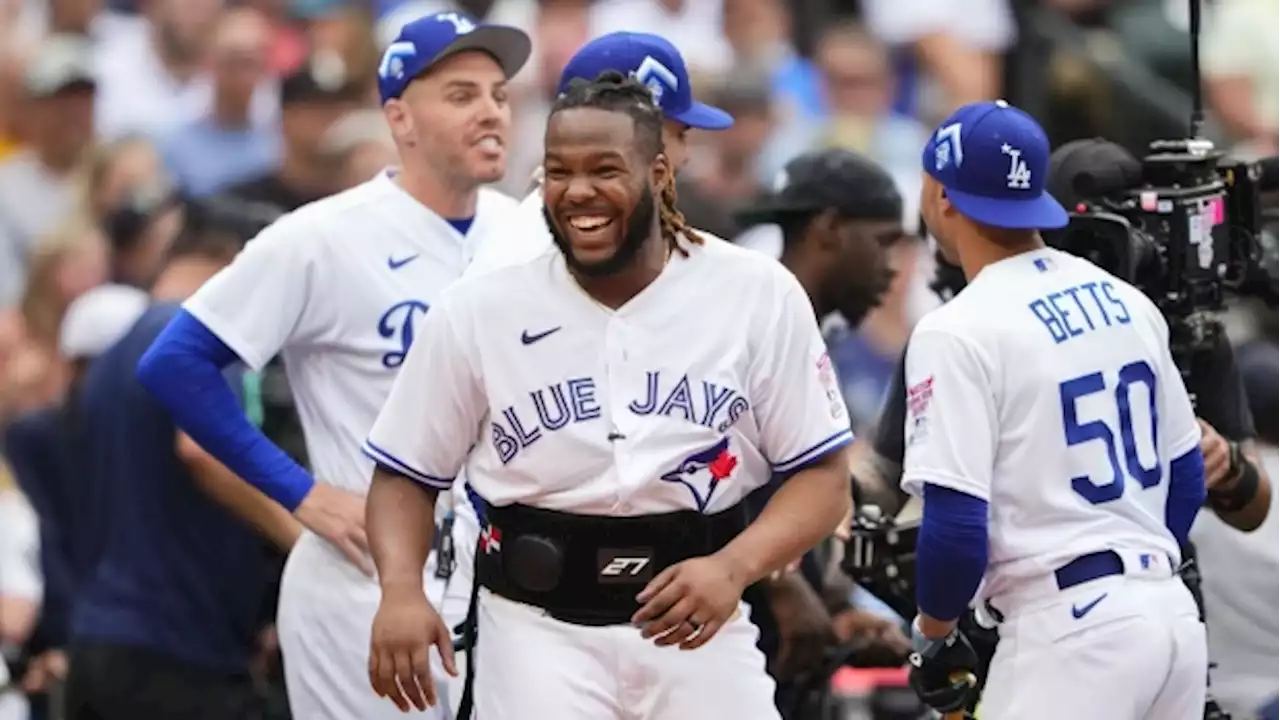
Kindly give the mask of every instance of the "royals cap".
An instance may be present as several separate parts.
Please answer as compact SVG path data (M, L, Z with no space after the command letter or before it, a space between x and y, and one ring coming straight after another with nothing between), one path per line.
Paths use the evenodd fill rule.
M891 176L881 167L869 159L853 151L837 148L805 153L791 160L777 176L772 191L735 215L739 223L745 226L778 222L787 215L800 215L834 209L844 216L862 219L902 220L903 200Z
M570 59L560 77L558 92L564 93L574 79L594 80L608 70L631 75L650 88L665 117L681 122L693 128L709 130L723 130L733 125L733 117L722 110L694 100L688 71L684 60L674 45L664 38L649 33L615 32L600 37L586 44Z
M444 59L462 52L473 51L485 52L494 58L509 79L517 74L529 58L531 51L531 40L525 32L513 27L480 23L460 12L441 12L419 18L404 25L384 52L378 68L379 91L383 102L400 97L410 83Z
M989 226L1012 229L1052 229L1066 226L1068 214L1046 189L1050 155L1048 139L1039 124L1026 113L1002 100L964 105L944 121L932 135L923 152L923 169L945 188L948 200L966 217Z

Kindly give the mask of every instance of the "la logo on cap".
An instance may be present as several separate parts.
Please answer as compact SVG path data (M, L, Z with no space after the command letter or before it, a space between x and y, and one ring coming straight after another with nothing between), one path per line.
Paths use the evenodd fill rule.
M1001 152L1010 157L1010 166L1007 178L1007 187L1011 189L1024 190L1030 189L1032 175L1025 160L1021 159L1022 150L1013 147L1005 142L1001 147Z
M440 13L437 17L440 22L447 22L452 24L457 35L464 35L470 33L476 29L476 25L470 19L455 12Z

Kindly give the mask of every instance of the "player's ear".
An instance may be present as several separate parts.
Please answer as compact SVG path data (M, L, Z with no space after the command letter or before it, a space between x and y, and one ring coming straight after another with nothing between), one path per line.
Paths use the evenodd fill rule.
M655 157L651 164L650 173L650 181L654 194L658 195L667 182L671 180L674 171L668 158L665 153L660 152Z
M840 236L838 230L839 219L838 212L833 208L829 208L817 214L811 221L808 230L814 236L819 248L830 251L838 250L840 243Z
M387 101L383 106L383 113L389 128L398 142L407 142L412 134L413 124L411 117L404 102L396 97Z

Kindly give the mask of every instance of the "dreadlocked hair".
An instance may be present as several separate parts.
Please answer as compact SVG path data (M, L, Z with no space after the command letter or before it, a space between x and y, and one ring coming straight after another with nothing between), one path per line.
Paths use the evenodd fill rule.
M610 70L602 73L593 81L578 78L571 81L566 91L558 97L551 109L552 115L562 110L577 108L593 108L626 113L634 120L641 151L651 158L663 151L663 114L651 89L639 80L617 71ZM703 236L686 226L684 215L676 208L676 188L673 174L669 174L660 191L658 214L662 235L672 249L687 257L687 251L678 243L681 236L696 244L703 244Z

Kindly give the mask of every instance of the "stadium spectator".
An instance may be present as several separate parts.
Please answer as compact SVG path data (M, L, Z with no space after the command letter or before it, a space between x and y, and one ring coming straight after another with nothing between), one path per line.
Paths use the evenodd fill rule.
M271 127L254 123L250 113L255 92L267 73L270 27L264 15L250 8L232 8L219 19L211 44L209 61L212 93L211 107L205 115L180 127L161 141L160 146L166 166L185 196L198 198L218 192L232 184L249 180L274 170L280 160L279 134Z
M861 0L864 17L871 32L895 50L899 80L897 110L931 122L949 114L952 109L967 103L1000 97L1002 84L1001 56L1012 46L1017 34L1010 0Z
M348 74L348 67L334 54L318 54L282 81L280 92L281 110L282 156L278 166L252 179L230 186L224 193L239 200L273 205L283 212L290 211L334 192L335 182L323 150L323 138L330 127L348 111L360 105L360 90Z
M250 524L285 552L296 539L300 528L288 513L242 482L175 429L167 413L146 392L134 376L138 358L177 310L178 304L231 259L243 244L240 237L195 221L186 228L152 290L153 303L124 336L91 365L75 403L77 453L83 460L82 480L92 491L91 517L76 524L100 529L100 558L79 587L71 621L70 673L67 688L67 720L194 717L238 719L252 717L259 702L249 671L264 619L261 612L272 569L263 541ZM228 378L241 395L244 385L239 371Z
M97 130L101 138L112 139L137 134L153 139L161 137L208 112L212 103L212 86L206 70L207 49L223 5L223 0L148 0L142 9L142 14L129 18L124 27L97 44L97 72L99 83L99 99L96 116ZM278 110L273 84L265 81L255 91L250 113L255 123L272 123Z
M1275 156L1280 135L1280 4L1263 0L1222 0L1213 7L1207 18L1203 57L1208 102L1233 138L1247 143L1241 150L1256 156Z
M58 333L63 314L72 301L85 291L106 281L109 275L108 255L105 240L98 229L83 217L73 217L58 231L43 240L32 257L30 278L21 303L22 327L22 343L9 363L8 374L0 383L4 407L9 416L49 404L61 396L67 380L67 369L57 351Z
M397 157L393 137L381 113L375 109L353 111L333 125L326 134L322 143L323 151L338 169L339 185L341 189L351 188L372 178L380 171L397 163Z
M90 49L84 41L70 36L51 36L36 49L25 70L24 87L28 102L24 106L27 146L0 163L0 307L13 306L19 299L34 246L41 236L50 232L71 213L75 200L75 172L93 138L94 79Z
M35 626L39 613L43 588L43 580L39 566L39 547L38 522L34 513L17 487L7 466L0 459L0 720L25 720L27 716L27 701L21 694L5 690L15 679L9 677L8 660L17 658Z

